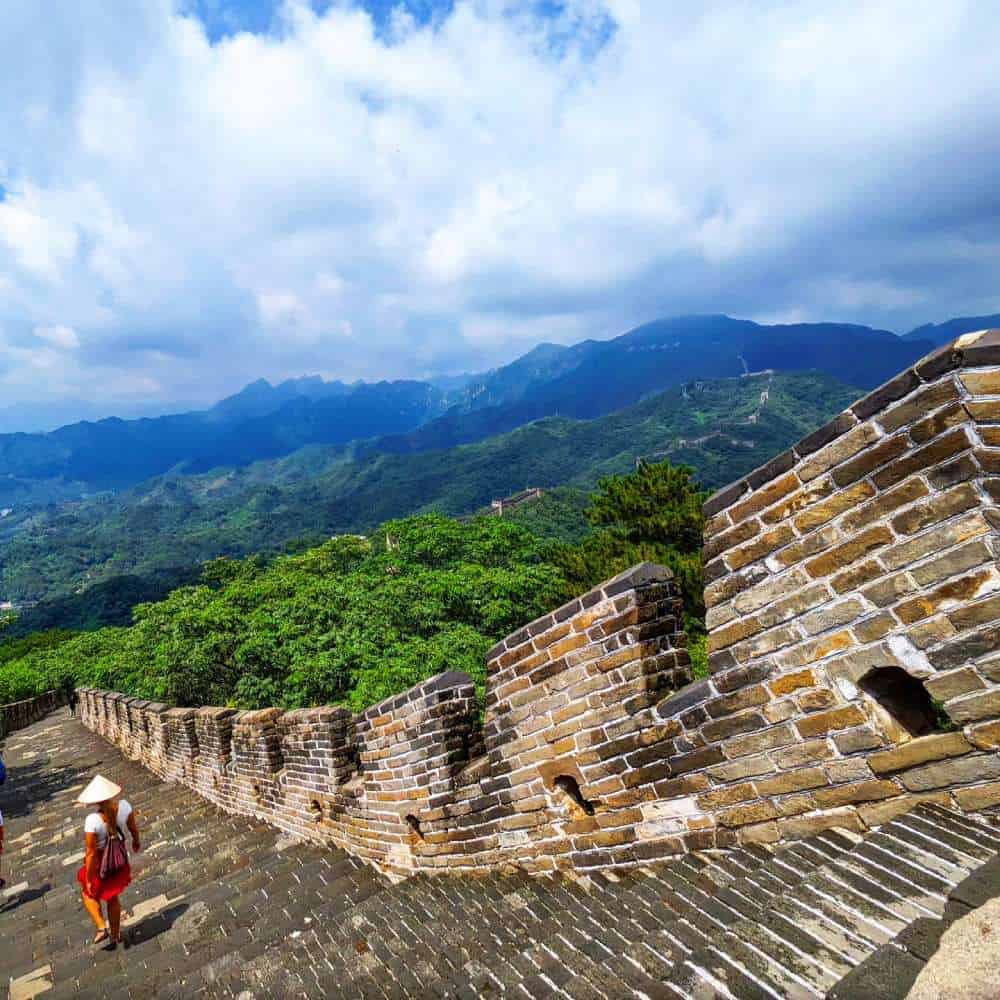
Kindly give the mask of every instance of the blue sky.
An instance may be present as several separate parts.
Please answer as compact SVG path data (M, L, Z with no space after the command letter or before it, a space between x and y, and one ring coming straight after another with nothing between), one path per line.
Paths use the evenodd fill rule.
M44 5L0 1L5 10L0 56L0 427L212 401L255 378L317 373L340 379L412 377L486 368L509 360L540 342L612 336L655 316L721 311L766 321L842 320L904 331L924 322L1000 311L1000 218L997 210L1000 92L993 56L998 0L706 1L697 5L653 0L411 0L407 3L294 0L61 0L58 18Z

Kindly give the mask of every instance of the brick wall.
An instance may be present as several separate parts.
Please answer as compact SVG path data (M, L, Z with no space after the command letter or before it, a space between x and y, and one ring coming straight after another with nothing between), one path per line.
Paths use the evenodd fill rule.
M690 740L701 746L708 766L692 774L674 806L744 840L778 840L832 825L857 827L878 823L925 797L970 810L1000 803L1000 574L997 569L1000 481L1000 330L961 337L873 392L792 449L708 500L705 554L711 676L660 704L661 717L678 720Z
M668 568L643 563L524 628L489 651L486 717L481 722L472 681L460 672L445 672L356 716L341 708L243 712L222 708L171 708L110 692L80 689L82 721L167 780L184 783L226 810L258 817L298 835L335 844L384 867L400 871L450 869L481 870L512 862L534 871L633 864L700 844L699 832L660 823L650 808L674 766L684 766L692 750L677 724L657 721L655 704L691 679L675 584Z
M49 691L33 698L0 706L0 739L15 731L26 727L41 719L48 713L64 703L64 699L60 693L55 691Z
M823 827L872 827L926 798L969 811L1000 805L1000 573L997 566L1000 488L1000 330L961 337L872 393L785 453L708 500L705 553L711 677L692 683L675 584L665 568L642 564L506 638L488 653L485 718L479 723L472 684L464 674L446 672L355 717L343 709L243 712L217 708L173 709L99 691L82 691L85 722L170 781L183 782L226 809L261 817L299 835L330 842L392 870L485 870L511 862L533 871L634 865L673 852L800 837Z

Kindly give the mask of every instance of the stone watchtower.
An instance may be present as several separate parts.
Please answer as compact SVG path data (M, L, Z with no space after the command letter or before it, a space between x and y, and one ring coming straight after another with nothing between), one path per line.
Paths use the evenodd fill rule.
M660 713L680 720L692 739L711 749L716 762L691 779L690 795L677 806L711 818L719 830L736 830L740 840L793 837L821 827L874 825L926 797L971 811L1000 803L1000 574L997 563L1000 546L1000 330L962 336L876 390L791 449L708 500L705 554L711 676L661 704Z

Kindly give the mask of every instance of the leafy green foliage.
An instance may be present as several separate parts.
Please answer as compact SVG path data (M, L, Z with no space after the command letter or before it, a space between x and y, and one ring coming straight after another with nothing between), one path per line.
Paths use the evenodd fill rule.
M699 634L704 628L703 580L701 558L703 519L701 507L705 497L692 478L693 469L664 462L653 464L642 461L633 474L603 478L586 514L591 524L599 529L575 545L558 548L556 558L573 584L584 590L640 561L653 561L669 566L674 572L683 597L687 629Z
M384 524L370 539L342 535L299 555L279 557L267 566L260 559L212 561L199 584L176 589L160 602L137 606L132 628L106 628L30 649L0 668L0 701L16 700L72 680L178 704L232 704L242 707L342 703L358 710L447 668L466 671L483 686L485 653L495 641L564 600L570 591L563 573L545 558L545 545L521 527L498 518L481 518L464 525L436 514Z

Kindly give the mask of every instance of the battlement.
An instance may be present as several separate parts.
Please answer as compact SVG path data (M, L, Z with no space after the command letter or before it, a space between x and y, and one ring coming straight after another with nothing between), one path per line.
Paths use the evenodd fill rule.
M691 680L685 635L680 630L680 604L670 569L643 563L509 636L488 653L487 707L482 723L472 681L462 672L445 672L356 716L341 708L241 712L225 708L172 708L111 692L80 688L82 721L163 778L186 785L228 811L255 816L303 837L334 844L384 867L401 871L450 869L485 870L511 862L533 871L629 864L695 846L696 838L666 837L643 821L642 803L658 797L653 787L664 771L653 763L672 746L655 716L656 702Z
M708 500L705 551L711 677L692 682L676 587L669 569L645 563L635 567L504 639L488 653L485 717L480 725L472 682L462 673L446 672L357 716L337 707L293 711L172 708L93 689L81 691L84 722L163 777L189 786L225 809L263 819L301 836L334 844L389 869L483 871L512 863L531 871L637 865L651 858L693 850L797 838L828 827L874 827L925 800L972 812L1000 805L1000 539L1000 330L964 336L879 388L788 451Z

